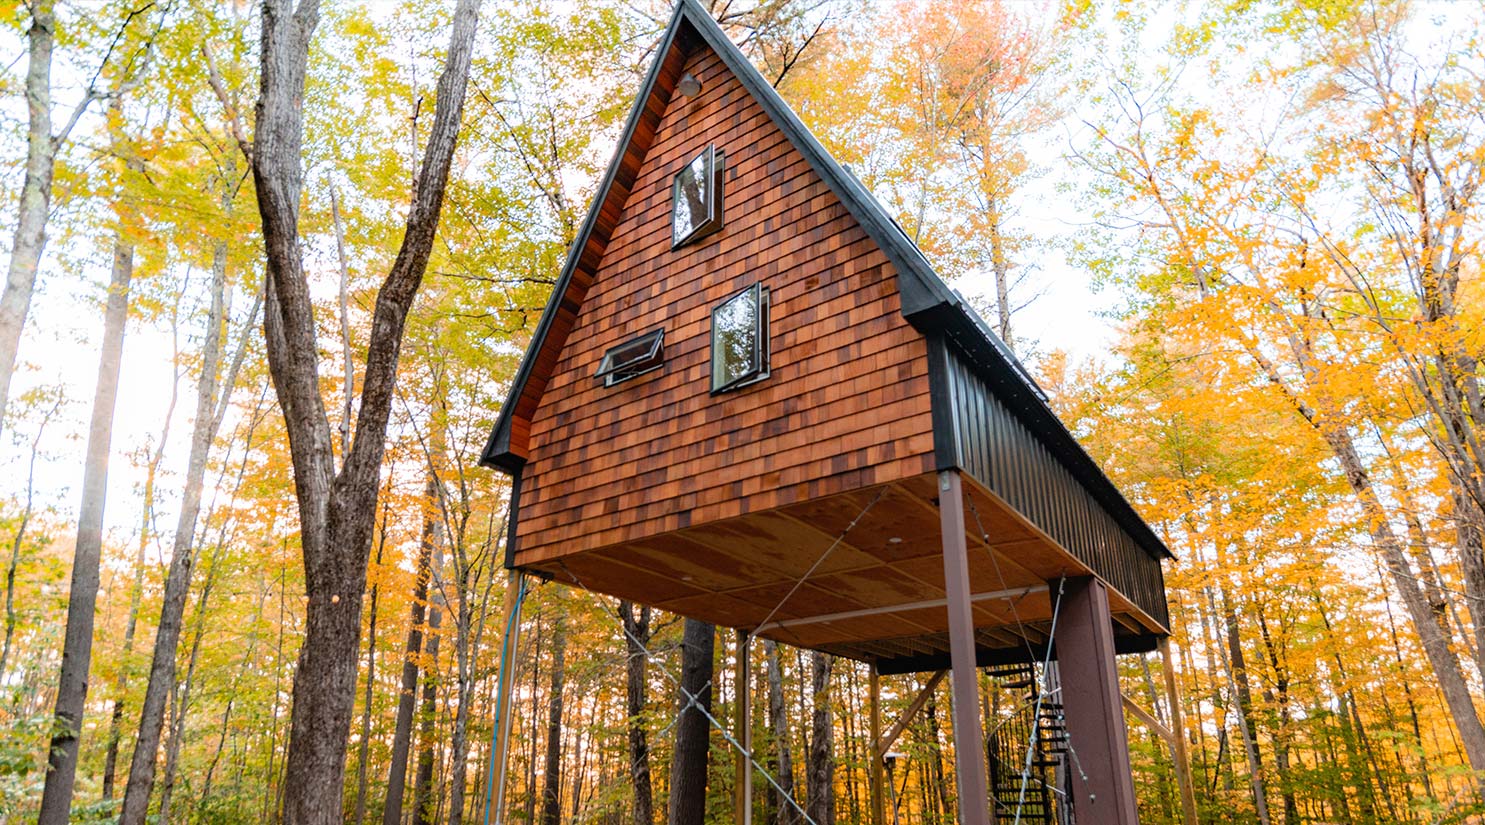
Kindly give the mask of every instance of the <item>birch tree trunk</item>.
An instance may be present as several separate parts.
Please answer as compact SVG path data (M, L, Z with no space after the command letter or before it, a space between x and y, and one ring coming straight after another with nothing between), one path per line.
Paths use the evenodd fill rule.
M268 283L264 328L270 371L285 420L294 475L306 585L306 629L294 680L287 772L294 780L287 788L282 820L293 825L339 825L342 821L342 794L325 790L343 787L346 747L354 704L362 609L385 440L406 318L427 266L442 207L462 116L480 0L456 0L448 52L438 82L433 123L413 187L402 245L378 293L373 311L355 433L342 465L336 472L331 431L320 389L316 322L299 239L299 209L303 178L304 96L309 47L319 16L318 0L263 0L260 87L251 160L263 231Z
M5 286L0 295L0 433L3 431L11 381L17 360L21 335L28 315L40 259L44 250L46 225L50 209L56 147L52 134L51 67L56 25L53 0L35 0L30 5L31 25L28 31L28 59L25 86L28 119L26 163Z
M141 708L139 727L120 817L120 825L144 825L155 778L156 759L164 723L165 703L176 681L176 657L195 557L194 540L210 450L226 412L236 380L248 348L246 331L254 325L260 304L256 300L225 375L219 377L225 333L227 249L225 242L218 242L214 248L209 310L203 344L201 372L197 386L197 402L182 501L172 545L172 556L165 584L147 688Z
M146 551L152 531L157 477L179 395L179 347L175 346L172 363L173 379L159 440L148 461L144 486L139 540L122 648L122 660L115 683L102 783L102 797L106 802L114 797L116 772L125 713L125 695L129 665L133 656L146 564ZM142 171L143 165L116 131L111 142L113 151L121 157L127 157L130 171ZM133 246L121 228L115 228L114 260L126 259L132 269ZM173 340L178 332L180 296L176 296L170 319ZM116 99L112 108L121 115L122 100Z
M54 729L48 752L48 764L38 820L39 825L68 825L86 696L100 572L102 535L109 459L133 268L132 250L116 250L105 308L103 336L86 449L81 501L70 586L67 618L54 719ZM9 370L0 351L0 370L8 381ZM49 60L50 36L48 32L47 56Z

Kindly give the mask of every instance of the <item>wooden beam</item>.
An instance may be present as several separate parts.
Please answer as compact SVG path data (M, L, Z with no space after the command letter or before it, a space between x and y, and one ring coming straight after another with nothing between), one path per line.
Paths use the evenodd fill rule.
M949 606L949 598L928 600L797 618L774 621L760 627L755 632L760 633L779 629L907 611L944 607ZM995 600L1013 599L1033 593L1044 592L1048 589L1046 585L1031 585L1031 586L967 595L967 604ZM967 591L967 580L963 585Z
M1174 737L1172 731L1161 723L1151 714L1126 695L1121 694L1122 706L1140 721L1156 733L1169 745L1174 746Z
M892 725L885 735L875 735L873 739L876 754L878 758L884 758L902 733L926 704L929 698L948 672L944 670L939 670L933 674L908 707Z
M938 474L944 572L950 641L952 714L956 760L955 769L961 825L990 825L994 821L989 802L982 720L980 714L978 676L971 595L969 589L968 553L964 515L964 493L959 471L947 470Z

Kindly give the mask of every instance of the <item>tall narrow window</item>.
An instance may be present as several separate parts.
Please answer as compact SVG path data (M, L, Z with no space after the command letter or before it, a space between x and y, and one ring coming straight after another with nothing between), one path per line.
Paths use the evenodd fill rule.
M721 170L725 156L712 145L704 150L677 173L674 180L672 197L673 213L673 249L716 231L722 224L723 209L722 201Z
M663 327L607 350L602 359L595 377L603 381L604 387L611 387L622 382L659 368L664 363L663 346L664 332Z
M712 369L712 393L719 393L735 389L769 377L769 290L757 283L718 305L712 313L711 351Z

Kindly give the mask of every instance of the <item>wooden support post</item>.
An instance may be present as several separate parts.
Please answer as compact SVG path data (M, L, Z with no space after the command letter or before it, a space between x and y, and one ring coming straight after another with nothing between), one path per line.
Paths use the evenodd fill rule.
M737 633L735 692L737 706L734 713L735 732L734 737L742 745L742 750L737 752L735 766L735 821L741 825L752 825L752 782L753 776L751 762L752 742L750 712L751 707L750 662L749 654L751 637L747 631L739 629Z
M1126 730L1116 667L1111 613L1105 585L1090 576L1066 579L1057 611L1054 645L1058 663L1069 746L1078 769L1070 772L1072 805L1079 819L1109 825L1137 825L1137 815ZM1056 599L1059 584L1053 581L1051 591Z
M1170 711L1170 724L1172 736L1173 758L1177 782L1181 798L1184 825L1197 825L1197 814L1191 777L1182 707L1178 691L1173 658L1170 651L1169 638L1165 637L1159 640L1159 649L1162 659L1167 701Z
M501 653L500 681L497 685L497 692L494 725L494 741L491 752L486 799L486 821L498 825L503 821L505 781L508 769L513 696L520 628L520 609L523 573L510 569L502 607L501 630L503 634Z
M952 712L955 752L955 769L959 801L960 825L991 825L993 815L989 803L983 730L980 713L974 630L970 593L962 482L958 470L945 470L938 473L938 486L950 644Z
M880 703L880 676L874 662L870 667L869 680L869 714L870 746L868 750L869 762L869 787L871 810L871 825L886 825L884 782L884 750L879 746L882 736L882 719Z

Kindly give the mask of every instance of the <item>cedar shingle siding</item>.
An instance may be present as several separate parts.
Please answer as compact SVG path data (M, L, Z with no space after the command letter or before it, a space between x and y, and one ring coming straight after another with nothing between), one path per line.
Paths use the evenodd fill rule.
M530 425L529 460L523 471L517 565L905 477L934 469L925 341L902 317L893 267L806 160L711 49L699 49L683 66L703 83L695 100L676 95L665 111L589 287L576 297L580 307ZM757 280L771 289L771 377L757 384L726 395L710 395L709 313L716 304ZM711 142L725 153L725 224L717 234L672 251L670 199L673 174ZM592 376L605 349L662 325L667 329L663 369L606 389Z

